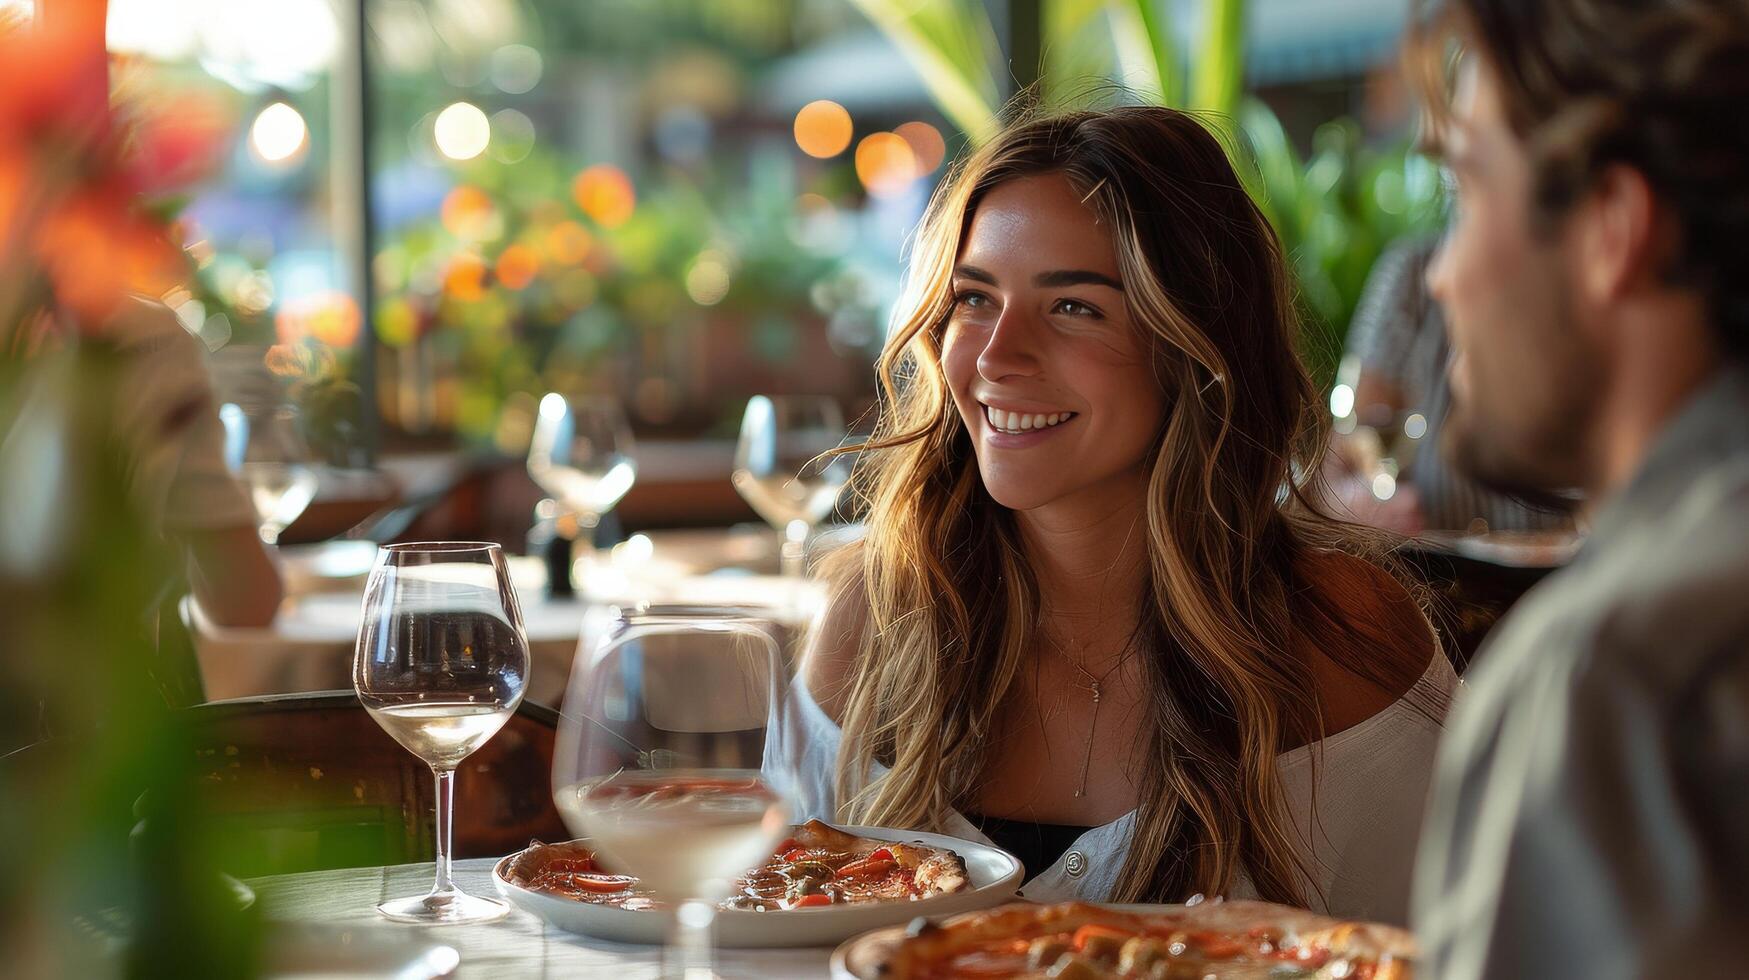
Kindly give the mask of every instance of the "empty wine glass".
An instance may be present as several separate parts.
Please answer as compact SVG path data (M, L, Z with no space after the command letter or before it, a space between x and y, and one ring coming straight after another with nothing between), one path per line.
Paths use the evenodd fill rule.
M260 537L266 544L275 544L281 532L305 510L315 495L318 480L311 464L311 454L300 432L296 409L282 404L244 407L236 403L225 403L218 411L225 430L224 456L227 466L247 488L258 519Z
M526 464L531 478L576 520L580 559L589 556L595 527L632 487L636 476L632 436L622 409L616 400L599 396L565 396L552 392L542 398Z
M610 868L641 878L663 902L674 904L666 973L691 979L711 976L711 928L718 901L726 897L735 879L760 863L790 830L793 778L780 751L767 752L768 741L781 738L787 676L768 624L752 619L651 611L623 612L610 635L593 650L579 651L564 700L554 760L554 801L573 833L587 838Z
M755 396L748 401L743 417L732 476L734 488L780 535L781 568L785 575L802 575L805 542L815 526L830 514L849 476L850 464L846 457L822 455L842 445L845 438L843 418L837 402L824 396Z
M367 583L353 672L354 685L362 704L383 729L432 768L436 783L436 863L434 888L426 895L388 901L376 907L381 914L396 921L433 924L485 921L506 915L505 903L464 894L451 878L454 783L457 766L505 725L524 695L530 664L522 617L502 550L494 543L436 542L392 545L381 548Z

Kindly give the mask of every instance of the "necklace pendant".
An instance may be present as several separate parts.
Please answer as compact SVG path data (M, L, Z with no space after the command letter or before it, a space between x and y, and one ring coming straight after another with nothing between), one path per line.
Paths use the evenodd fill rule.
M1078 789L1074 794L1074 798L1083 798L1085 795L1085 790Z

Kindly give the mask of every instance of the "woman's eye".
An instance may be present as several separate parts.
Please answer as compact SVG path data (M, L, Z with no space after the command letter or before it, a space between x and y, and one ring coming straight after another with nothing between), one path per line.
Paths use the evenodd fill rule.
M966 291L958 293L954 298L955 306L974 309L989 306L989 298L982 293Z
M1070 316L1098 318L1102 315L1097 309L1085 303L1071 299L1059 300L1053 311L1058 314Z

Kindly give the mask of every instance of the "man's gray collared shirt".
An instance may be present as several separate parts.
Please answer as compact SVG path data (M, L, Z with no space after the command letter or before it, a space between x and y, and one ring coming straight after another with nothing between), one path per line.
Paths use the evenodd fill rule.
M1529 594L1495 630L1448 721L1419 854L1413 902L1424 961L1418 974L1441 980L1492 978L1720 978L1749 976L1749 793L1749 368L1724 368L1664 429L1636 477L1599 515L1592 536L1573 563Z

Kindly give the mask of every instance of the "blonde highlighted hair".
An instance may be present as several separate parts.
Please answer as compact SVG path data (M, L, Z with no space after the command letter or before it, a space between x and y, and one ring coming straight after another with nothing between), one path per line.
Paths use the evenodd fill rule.
M1224 894L1244 872L1264 898L1306 905L1309 870L1287 817L1275 759L1282 750L1318 738L1323 728L1306 651L1314 648L1361 677L1387 682L1373 655L1381 645L1403 646L1402 628L1427 628L1411 603L1411 621L1355 613L1343 603L1350 583L1316 580L1328 569L1373 566L1320 564L1319 556L1357 548L1348 530L1305 506L1298 484L1321 450L1316 392L1294 352L1297 327L1277 238L1242 186L1218 141L1194 118L1163 107L1130 107L1050 116L1015 124L954 168L933 197L914 244L907 294L877 368L884 399L875 435L857 467L870 528L861 546L845 553L838 573L866 599L868 619L843 692L838 792L844 820L872 824L939 829L953 810L975 802L1001 707L1035 644L1041 599L1011 513L989 498L940 365L942 335L954 307L950 279L963 234L984 195L1001 182L1050 172L1066 176L1113 238L1126 297L1168 405L1148 467L1145 532L1148 557L1137 634L1144 683L1144 728L1133 775L1140 805L1113 901L1179 901L1195 893ZM877 760L890 770L877 780L863 778Z

